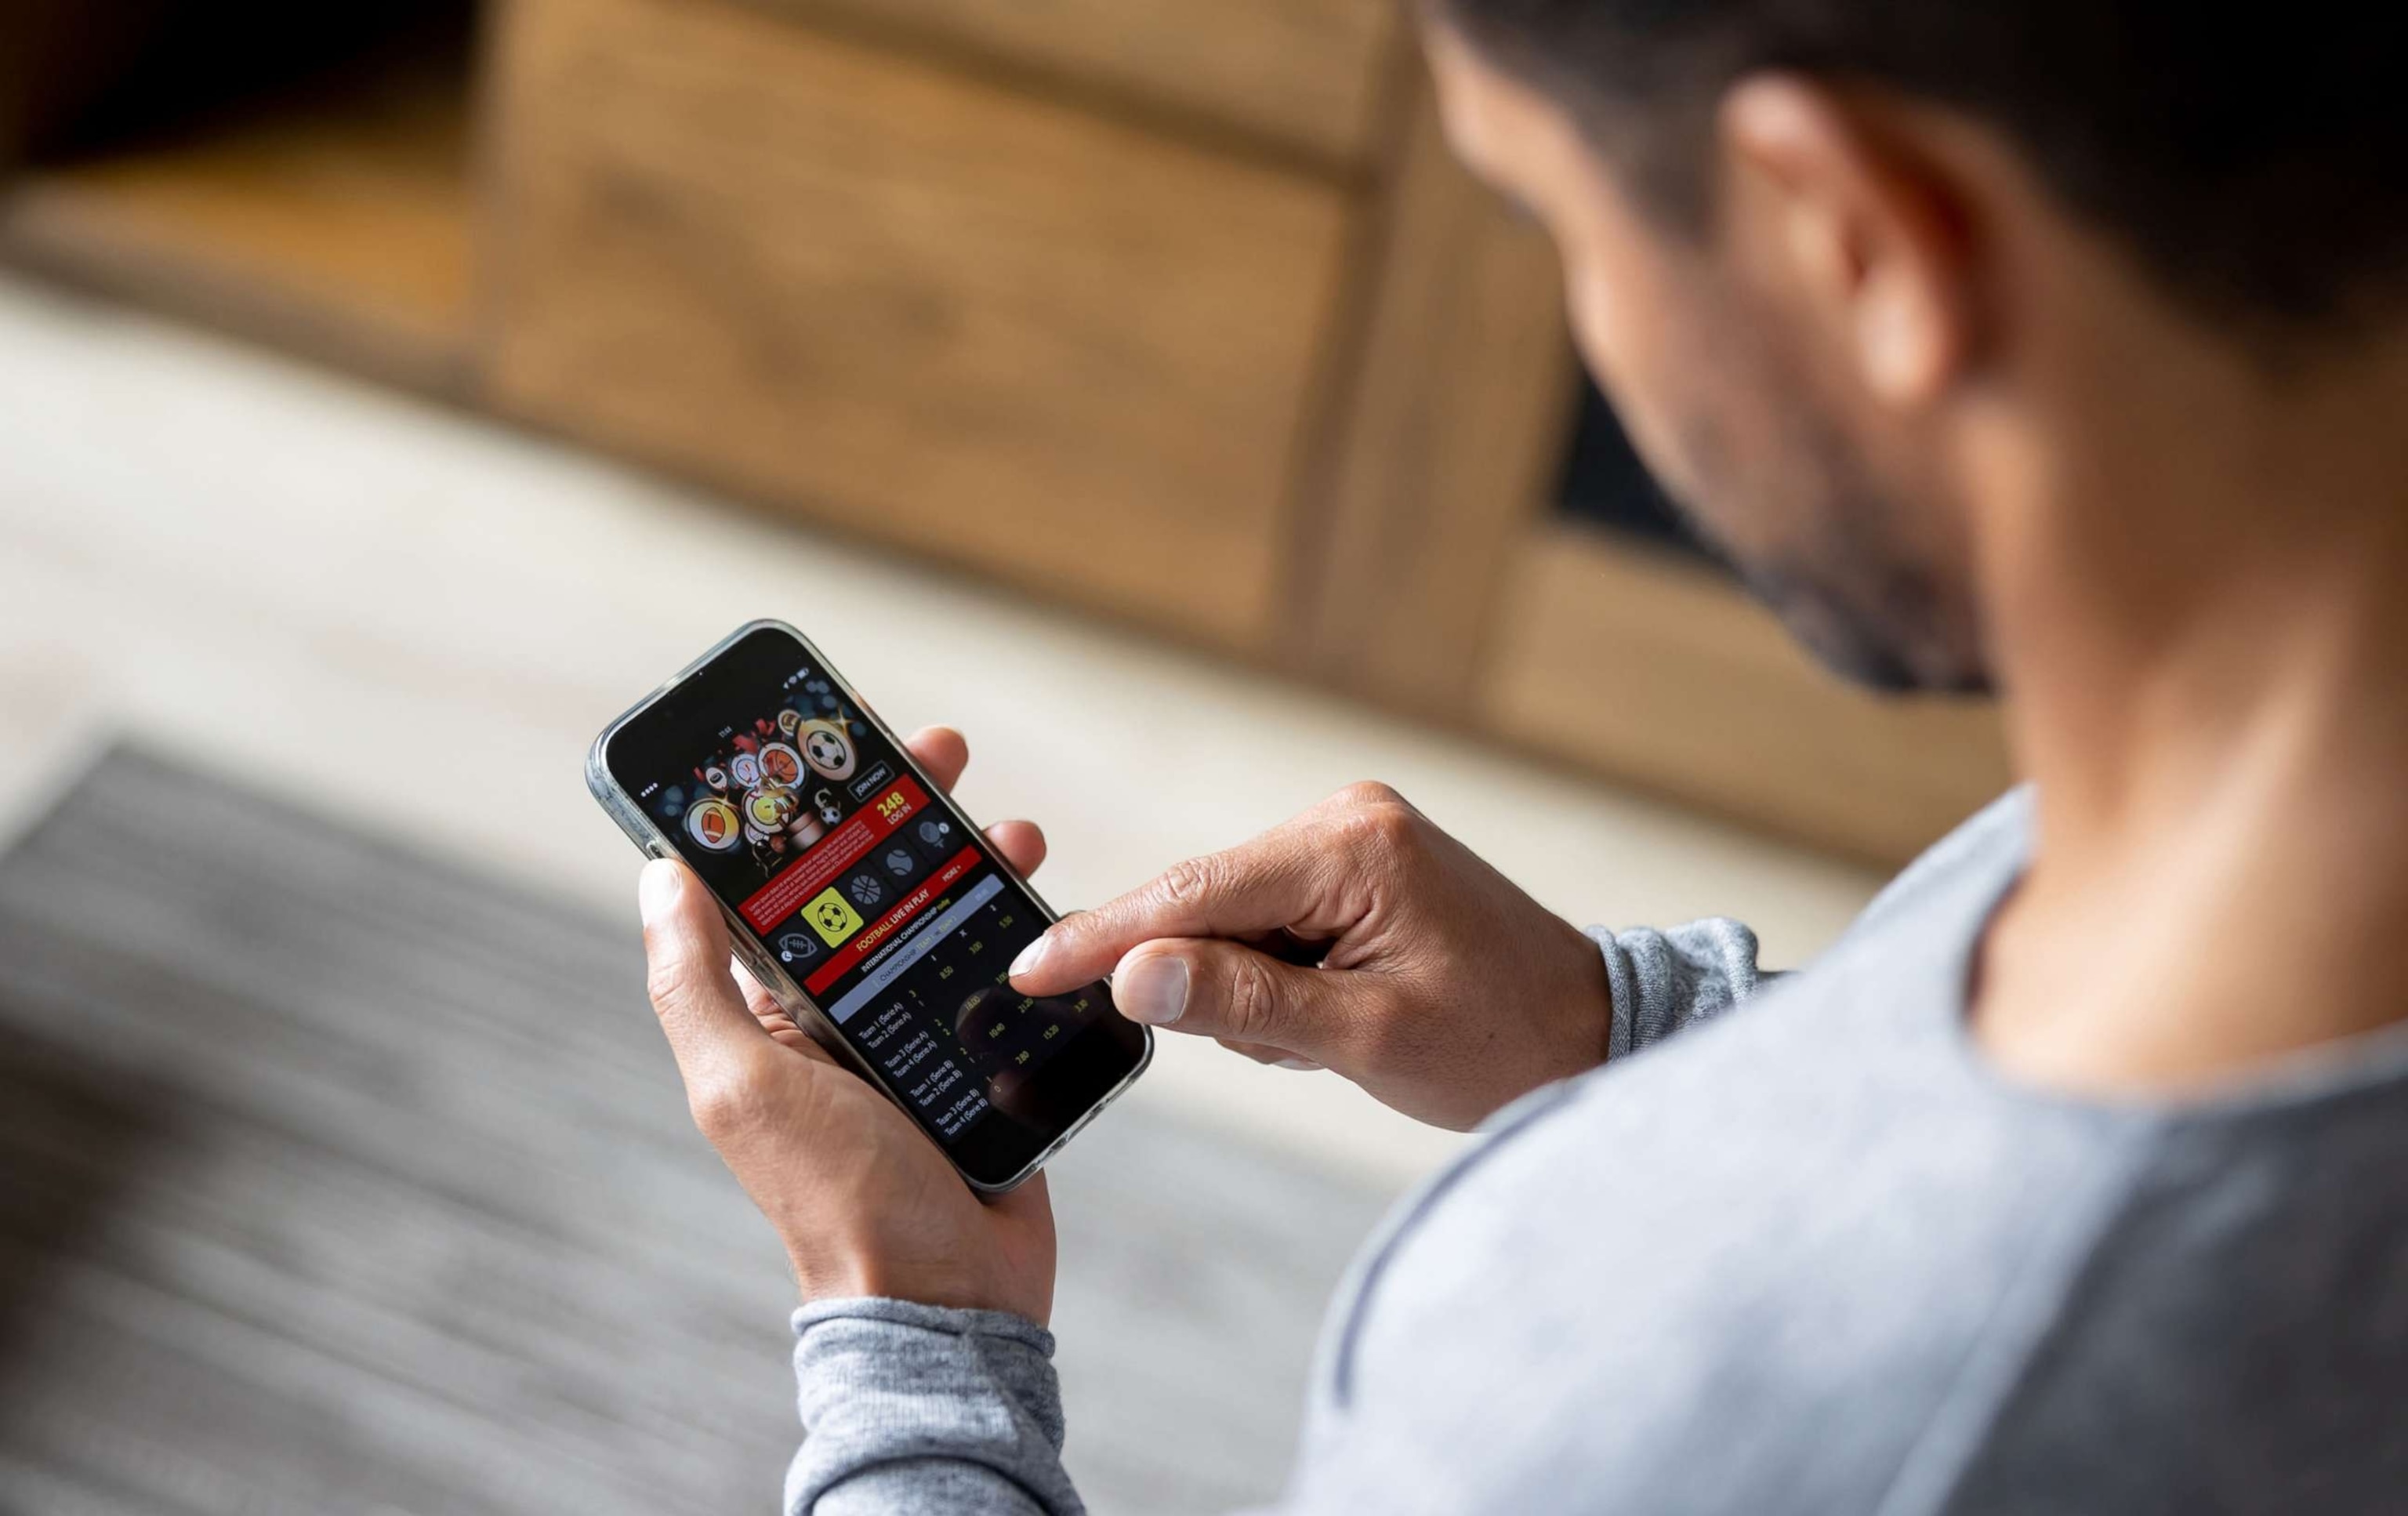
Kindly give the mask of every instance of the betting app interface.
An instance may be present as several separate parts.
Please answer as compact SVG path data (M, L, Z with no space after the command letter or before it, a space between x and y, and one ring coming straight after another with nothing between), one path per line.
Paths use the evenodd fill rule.
M1108 1008L1103 985L1061 997L1025 997L1009 988L1008 965L1046 925L1040 911L950 808L928 794L878 729L847 705L836 682L806 662L759 691L748 708L720 713L726 724L695 732L690 766L644 779L635 796L703 879L768 946L788 973L939 1137L952 1144L1025 1090L1033 1074Z

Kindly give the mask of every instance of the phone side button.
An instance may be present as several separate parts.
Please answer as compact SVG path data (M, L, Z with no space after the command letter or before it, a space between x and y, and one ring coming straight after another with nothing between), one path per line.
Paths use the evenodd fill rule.
M731 947L733 956L750 971L757 981L767 985L775 981L770 954L755 943L745 937L732 937Z

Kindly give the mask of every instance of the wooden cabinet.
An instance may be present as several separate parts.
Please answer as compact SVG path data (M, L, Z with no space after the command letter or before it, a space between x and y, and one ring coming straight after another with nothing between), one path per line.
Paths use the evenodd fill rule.
M1004 78L1032 93L1073 101L1094 113L1131 115L1227 148L1250 148L1326 164L1360 164L1376 157L1382 144L1382 105L1393 80L1407 15L1404 6L1379 0L747 0L822 31L850 31L896 49L939 57L955 67Z
M1770 613L1739 598L1720 578L1682 561L1568 524L1537 521L1512 536L1509 565L1471 700L1476 722L1508 737L1569 759L1602 766L1645 787L1788 835L1885 863L1910 857L2011 783L1994 711L1982 705L1885 700L1842 686L1813 665Z
M1351 205L1328 184L1170 139L752 11L665 0L523 0L504 41L490 392L502 408L724 482L831 522L1241 651L1267 646L1295 501L1290 478L1341 281Z
M333 10L291 0L31 0L0 14L0 256L685 473L761 508L933 557L1446 725L1490 734L1813 842L1884 860L1908 853L2004 781L1988 712L1885 708L1824 679L1725 580L1564 522L1553 508L1577 395L1551 250L1447 158L1406 10L1386 0L369 0Z

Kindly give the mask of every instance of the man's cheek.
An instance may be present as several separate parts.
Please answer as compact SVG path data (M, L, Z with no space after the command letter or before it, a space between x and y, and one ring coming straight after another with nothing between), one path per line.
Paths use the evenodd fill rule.
M1692 461L1681 455L1679 417L1688 408L1686 391L1697 377L1698 341L1666 318L1667 292L1656 290L1642 268L1589 259L1567 281L1568 314L1584 364L1609 396L1627 435L1651 470L1677 493L1694 485Z
M1661 372L1641 354L1609 350L1594 339L1585 338L1580 343L1585 366L1606 393L1631 445L1651 474L1676 500L1694 501L1708 484L1699 460L1683 441L1695 428L1684 425L1684 409L1674 377Z

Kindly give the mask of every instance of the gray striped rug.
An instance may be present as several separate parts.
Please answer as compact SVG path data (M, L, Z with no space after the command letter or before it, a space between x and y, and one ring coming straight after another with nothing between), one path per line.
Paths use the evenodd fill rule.
M416 855L138 751L107 755L0 864L0 1509L11 1513L624 1513L768 1511L796 1434L785 1359L789 1289L777 1246L688 1123L669 1060L642 1002L632 920L608 921ZM1074 1470L1100 1512L1217 1511L1272 1493L1285 1471L1312 1337L1330 1287L1386 1197L1135 1109L1111 1115L1054 1166L1065 1260L1058 1312Z

